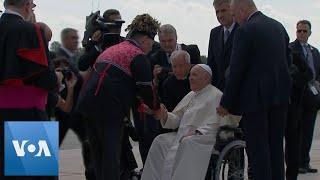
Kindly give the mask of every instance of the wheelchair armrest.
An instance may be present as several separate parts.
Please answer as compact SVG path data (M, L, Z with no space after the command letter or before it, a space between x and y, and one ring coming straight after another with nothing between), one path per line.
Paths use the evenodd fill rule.
M227 125L225 126L221 126L218 131L217 133L215 146L214 146L216 150L220 151L229 143L237 139L243 139L243 132L241 129L241 128L236 127L232 127Z

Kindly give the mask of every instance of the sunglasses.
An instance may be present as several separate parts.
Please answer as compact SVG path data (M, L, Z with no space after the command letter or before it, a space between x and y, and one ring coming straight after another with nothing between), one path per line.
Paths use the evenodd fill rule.
M306 33L309 31L305 30L297 30L298 33L303 33L301 32Z

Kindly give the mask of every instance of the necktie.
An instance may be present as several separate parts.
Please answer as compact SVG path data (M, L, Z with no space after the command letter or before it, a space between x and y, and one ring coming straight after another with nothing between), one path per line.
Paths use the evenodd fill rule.
M224 43L226 43L230 34L229 30L225 30L224 33Z
M314 64L312 52L310 48L307 44L304 44L303 46L306 51L306 60L313 73L313 74L315 78L315 73L316 75Z

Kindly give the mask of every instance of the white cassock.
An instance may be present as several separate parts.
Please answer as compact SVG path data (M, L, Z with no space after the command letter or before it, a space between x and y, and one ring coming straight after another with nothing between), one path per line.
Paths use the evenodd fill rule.
M222 118L216 113L216 109L219 105L222 96L222 92L213 86L209 85L198 92L191 92L185 96L177 106L172 113L168 113L168 119L160 121L163 127L169 129L178 129L178 132L163 134L155 138L149 152L143 171L142 178L141 180L204 180L206 174L216 137L218 129L222 124L224 125L229 124L233 126L237 126L240 118ZM195 135L185 138L181 141L182 137L192 130L198 130L203 135Z

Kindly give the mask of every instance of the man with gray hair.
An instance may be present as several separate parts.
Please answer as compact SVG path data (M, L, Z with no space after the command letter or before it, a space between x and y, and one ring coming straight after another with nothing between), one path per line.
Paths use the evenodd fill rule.
M4 161L4 121L14 121L18 120L26 122L31 121L46 121L48 118L45 109L48 92L56 88L57 78L55 73L49 66L44 39L39 25L28 22L32 14L35 5L32 0L4 0L5 11L0 18L0 32L1 36L0 45L2 47L0 50L0 175L1 179L8 179L31 180L35 179L40 180L54 179L56 177L28 177L22 176L28 174L10 174L10 177L5 177L4 171L6 167L11 168ZM30 174L34 176L39 174ZM20 176L15 178L15 175Z
M173 52L170 58L172 65L173 74L168 77L164 82L162 87L163 91L162 101L169 111L171 112L182 99L182 98L190 92L190 86L188 78L191 67L190 58L190 56L187 51L179 50Z
M291 62L289 47L289 38L285 29L282 24L258 11L253 0L232 0L231 7L235 20L240 26L235 34L234 41L230 63L230 71L219 108L217 110L221 117L231 112L243 115L242 119L249 161L253 171L253 179L260 180L284 180L284 155L283 144L284 132L287 110L291 88L291 79L288 68Z
M220 25L216 27L211 30L208 51L208 59L207 64L212 68L214 78L212 84L216 87L222 91L224 90L226 78L227 70L229 66L232 49L234 36L235 32L239 25L234 22L231 10L230 5L231 0L214 0L213 5L218 22L219 21Z
M165 24L160 27L158 33L160 44L161 49L151 56L151 64L153 69L155 65L159 65L159 67L154 74L158 74L163 71L167 72L171 72L171 66L170 57L173 52L177 50L183 50L187 51L190 55L191 64L197 64L201 63L200 52L197 45L192 45L178 44L177 41L178 38L176 29L171 25L169 24Z
M66 58L75 66L76 66L76 59L75 55L77 48L78 50L79 40L78 32L76 29L70 28L66 28L62 30L60 35L61 37L61 43L62 45L57 52L57 56L62 56Z

